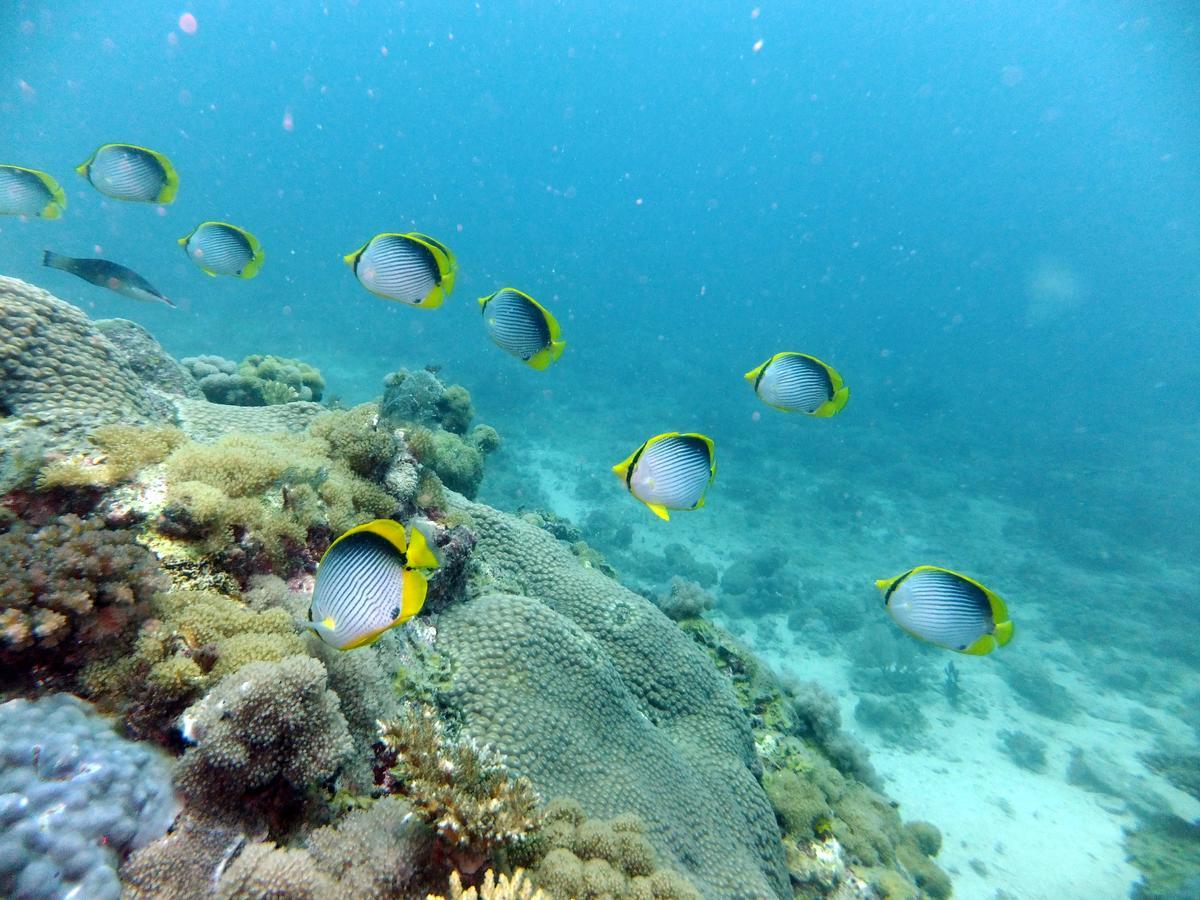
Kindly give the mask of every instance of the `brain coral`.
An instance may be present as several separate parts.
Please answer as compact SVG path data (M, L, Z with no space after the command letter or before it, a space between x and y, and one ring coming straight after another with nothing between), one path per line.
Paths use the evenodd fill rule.
M83 311L26 282L0 275L0 415L18 415L40 423L52 424L65 430L83 424L91 426L107 422L142 422L171 419L168 405L153 394L127 364L122 354L93 324Z
M175 817L178 807L171 786L168 760L153 750L119 737L110 724L75 696L54 693L35 701L13 700L0 707L0 896L36 899L80 896L89 900L118 899L122 894L115 870L118 855L160 837Z
M650 603L594 570L581 567L570 551L542 530L497 511L455 497L452 510L470 520L478 538L476 555L487 575L481 597L448 610L439 622L438 649L448 654L454 674L442 700L461 714L466 732L501 751L512 770L529 778L542 796L571 796L594 818L636 813L646 824L646 835L667 865L689 876L706 896L789 896L780 836L773 811L755 776L757 761L749 724L727 682L696 646Z

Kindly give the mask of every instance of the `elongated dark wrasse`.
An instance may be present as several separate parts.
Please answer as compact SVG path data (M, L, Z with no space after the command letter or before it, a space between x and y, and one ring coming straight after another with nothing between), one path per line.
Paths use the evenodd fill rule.
M174 303L155 288L143 277L129 268L107 260L92 258L74 258L46 250L44 254L43 265L70 273L91 283L135 300L147 302L160 302L175 308Z

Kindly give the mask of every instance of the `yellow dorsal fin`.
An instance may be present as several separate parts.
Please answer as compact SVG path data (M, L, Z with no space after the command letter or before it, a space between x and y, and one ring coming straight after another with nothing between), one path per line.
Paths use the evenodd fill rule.
M350 536L364 532L369 532L377 535L390 543L401 554L406 553L407 546L405 532L403 526L399 523L389 519L377 519L370 522L351 528L338 537L330 546L322 557L322 562L337 545Z

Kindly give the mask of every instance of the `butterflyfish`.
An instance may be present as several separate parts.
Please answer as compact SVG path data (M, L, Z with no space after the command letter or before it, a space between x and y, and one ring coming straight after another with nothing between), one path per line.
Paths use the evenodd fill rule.
M263 248L256 237L244 229L224 222L206 221L197 226L193 231L178 240L187 255L202 271L211 276L226 275L247 279L255 277L261 267L265 258Z
M175 199L180 179L169 159L157 151L131 144L103 144L76 171L83 176L100 192L113 198L130 201L169 204Z
M0 165L0 215L19 215L52 219L58 218L66 208L67 200L64 190L54 178L45 172L12 165Z
M409 620L421 610L427 594L427 580L420 570L436 568L439 560L421 528L412 528L407 536L403 525L390 519L378 519L350 529L331 544L318 565L314 592L305 626L334 648L348 650L372 644L386 631Z
M769 406L787 412L797 412L817 417L832 417L845 406L849 397L849 391L838 372L823 361L803 353L788 351L775 354L762 364L744 375L744 379L750 382L759 398Z
M543 370L560 357L566 344L561 337L560 326L552 314L527 294L507 286L479 300L488 336L499 347L535 369Z
M967 576L937 566L921 565L895 578L877 581L876 586L884 595L887 610L902 630L915 637L943 648L971 655L984 655L1009 642L1014 632L1005 602L992 591Z
M129 268L104 259L70 257L47 250L44 254L43 265L70 273L93 284L133 299L148 302L160 302L174 308L174 303L160 292L143 277Z
M716 473L715 451L713 441L703 434L670 432L650 438L625 460L613 467L612 471L621 478L629 492L662 519L669 520L669 510L693 510L703 506L706 492Z
M413 232L407 234L385 233L377 235L360 248L344 257L361 284L372 294L422 308L437 308L453 289L457 264L455 257L445 245L424 234Z

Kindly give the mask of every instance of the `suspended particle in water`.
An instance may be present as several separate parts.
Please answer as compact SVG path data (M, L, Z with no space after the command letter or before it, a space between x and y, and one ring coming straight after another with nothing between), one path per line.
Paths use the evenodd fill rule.
M753 44L752 49L753 53L758 53L762 48L764 44L764 40L760 38Z
M197 34L198 24L196 17L190 12L185 12L180 17L178 21L178 26L180 30L186 34L191 35Z
M283 129L288 132L292 132L294 129L294 120L293 115L290 109L286 109L283 116L281 124Z

